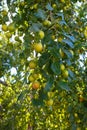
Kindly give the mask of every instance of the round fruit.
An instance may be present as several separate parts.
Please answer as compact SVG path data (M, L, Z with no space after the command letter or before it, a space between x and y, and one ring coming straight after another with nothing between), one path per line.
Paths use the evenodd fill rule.
M14 32L15 30L14 23L13 25L12 23L8 25L8 29L10 32Z
M50 99L51 96L51 99L54 95L54 92L48 92L47 94Z
M56 40L55 35L53 35L51 36L52 40L55 40L55 38Z
M63 3L65 3L65 0L59 0Z
M63 72L63 76L64 78L68 78L69 72L68 74L68 70L65 69Z
M81 95L79 98L80 103L81 102L85 101L84 100L84 99Z
M33 76L36 80L38 78L38 74L34 73L36 74L33 74Z
M43 48L42 44L40 43L35 43L34 46L34 50L39 53L40 52L42 52Z
M44 33L41 29L39 32L39 35L42 40L43 39L45 34Z
M56 6L58 5L54 4L52 6L54 9L58 7Z
M28 79L29 79L30 82L33 82L35 80L33 76L31 74Z
M6 35L7 38L11 38L12 34L9 32L7 32Z
M7 25L5 24L2 25L2 30L5 31L9 30L8 29Z
M33 61L30 61L29 66L30 69L35 69L36 68L36 64L35 61L31 60Z
M37 89L40 88L40 82L38 81L36 81L32 83L32 87L33 89Z
M60 64L60 68L62 72L63 70L64 72L65 68L64 64Z
M8 12L5 10L4 10L0 13L4 16L7 16Z
M48 107L49 106L52 106L53 104L53 100L51 99L50 98L47 102Z
M58 42L62 42L63 38L62 37L58 37Z
M46 20L42 23L46 26L50 26L51 25L51 21L47 20Z

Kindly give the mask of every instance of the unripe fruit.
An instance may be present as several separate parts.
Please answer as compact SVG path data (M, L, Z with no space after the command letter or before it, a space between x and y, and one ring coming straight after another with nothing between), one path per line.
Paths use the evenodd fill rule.
M7 16L8 12L5 10L4 10L0 13L4 16Z
M29 66L30 69L35 69L36 68L36 64L35 61L31 60L33 61L30 61Z
M12 34L9 32L7 32L6 35L7 38L11 38Z
M31 74L28 79L29 79L30 82L33 82L35 80L33 76Z
M62 42L63 38L62 37L58 37L58 42Z
M35 79L38 78L38 74L34 73L36 74L33 74L33 76Z
M60 64L60 67L61 71L64 71L65 67L64 64Z
M65 3L65 0L59 0L63 3Z
M32 87L33 89L37 89L40 88L40 82L38 81L36 81L32 83Z
M51 96L51 99L54 95L54 92L48 92L47 94L50 99Z
M34 46L34 50L39 53L42 52L43 48L42 44L40 43L35 43Z
M58 5L54 4L52 6L54 9L58 7L56 6Z
M64 73L62 73L64 78L68 78L69 72L68 74L68 70L65 69L63 72Z
M51 25L51 21L47 20L46 20L42 23L46 26L50 26Z
M2 30L5 31L9 30L8 29L7 25L5 24L2 25Z
M51 36L52 40L55 40L56 39L55 35L53 35Z
M10 32L14 32L15 30L14 23L13 25L12 23L8 25L8 29Z
M39 35L42 40L43 39L45 34L44 33L41 29L39 32Z
M52 106L53 104L53 100L51 99L50 98L47 102L48 107L49 106Z

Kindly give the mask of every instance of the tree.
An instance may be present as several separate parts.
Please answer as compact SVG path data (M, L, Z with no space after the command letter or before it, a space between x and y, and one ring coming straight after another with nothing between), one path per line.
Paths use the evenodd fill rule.
M48 129L50 130L57 129L68 130L66 129L79 130L81 129L86 130L87 128L87 80L86 82L87 77L86 73L87 73L87 38L87 15L86 10L87 4L86 0L66 0L44 0L46 1L36 0L12 1L8 0L5 2L2 0L0 4L0 61L0 110L0 126L1 130L27 130L34 129L32 130L44 129ZM12 71L15 70L15 72Z

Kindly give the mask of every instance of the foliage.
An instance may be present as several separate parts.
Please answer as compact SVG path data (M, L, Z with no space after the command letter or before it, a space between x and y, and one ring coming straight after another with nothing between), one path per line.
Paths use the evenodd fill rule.
M70 129L75 130L87 130L87 68L87 9L87 4L86 0L50 0L43 0L45 1L37 0L23 0L25 1L17 0L7 0L5 3L1 0L0 7L0 129L3 130L36 130L40 129L57 130L61 129L64 130Z

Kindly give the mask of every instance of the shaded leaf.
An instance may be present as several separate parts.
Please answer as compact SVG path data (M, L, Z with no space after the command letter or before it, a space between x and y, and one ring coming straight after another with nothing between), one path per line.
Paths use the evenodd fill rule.
M37 13L35 13L35 15L38 19L39 18L43 20L46 19L45 11L41 9L38 9Z
M46 9L50 10L51 12L53 9L49 3L46 5Z
M67 82L61 80L61 81L58 82L58 86L62 89L68 91L70 91L70 89L67 83Z
M51 90L51 88L53 84L53 79L51 77L46 84L45 88L44 89L46 92Z
M74 48L73 42L71 42L71 41L67 39L63 39L63 42L70 46L72 48Z
M33 23L31 27L30 28L31 33L33 31L34 32L38 32L40 27L40 24L36 23Z
M23 91L22 91L18 97L17 101L18 100L23 100L23 99L27 92L28 94L29 90L25 90Z
M54 73L58 75L61 73L60 68L60 64L57 62L55 62L51 64L51 68Z

